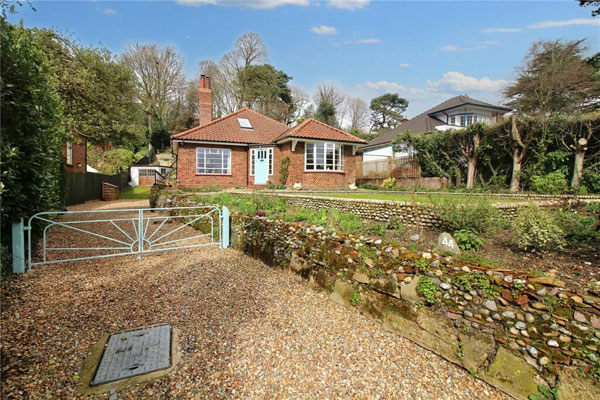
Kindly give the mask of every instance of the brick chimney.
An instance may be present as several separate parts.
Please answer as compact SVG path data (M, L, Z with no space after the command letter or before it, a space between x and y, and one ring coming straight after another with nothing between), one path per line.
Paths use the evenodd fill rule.
M212 93L210 87L210 78L205 76L206 75L201 75L200 83L199 96L199 125L201 126L208 123L212 120Z

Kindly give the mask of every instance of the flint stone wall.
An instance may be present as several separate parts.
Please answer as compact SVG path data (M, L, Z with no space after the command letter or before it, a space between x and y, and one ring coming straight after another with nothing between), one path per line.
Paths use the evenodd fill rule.
M600 292L576 293L564 288L565 284L554 276L538 277L521 272L488 268L433 254L409 252L404 248L385 244L378 240L362 239L358 236L329 231L322 227L301 225L237 215L232 226L232 245L273 267L292 270L313 284L329 291L331 300L362 313L381 322L385 328L395 332L463 367L475 375L516 398L525 398L538 392L538 386L558 387L561 400L600 398L600 387L589 373L598 362L600 339ZM428 304L418 288L421 279L435 286L434 304ZM473 282L488 282L489 286L478 284Z

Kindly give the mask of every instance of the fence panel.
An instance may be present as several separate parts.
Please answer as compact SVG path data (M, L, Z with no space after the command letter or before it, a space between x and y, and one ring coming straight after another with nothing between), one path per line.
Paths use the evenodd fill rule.
M118 186L121 191L127 184L128 176L127 170L117 175L109 175L94 173L80 173L66 172L66 195L65 206L84 203L85 201L102 199L102 183L105 182Z
M418 161L415 157L407 157L393 158L389 157L386 159L371 161L361 161L357 162L357 168L356 175L357 179L374 178L372 179L393 177L398 178L416 178L421 176L421 170Z

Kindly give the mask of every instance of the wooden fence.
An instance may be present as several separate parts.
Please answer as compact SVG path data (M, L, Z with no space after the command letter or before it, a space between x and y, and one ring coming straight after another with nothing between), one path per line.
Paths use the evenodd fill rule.
M109 183L116 186L121 190L128 184L128 171L115 175L109 175L94 173L80 173L66 172L66 195L65 206L84 203L85 201L102 199L102 183Z
M417 159L409 156L396 158L388 157L385 159L373 161L357 161L356 179L384 179L389 177L400 178L417 178L421 177L421 169Z

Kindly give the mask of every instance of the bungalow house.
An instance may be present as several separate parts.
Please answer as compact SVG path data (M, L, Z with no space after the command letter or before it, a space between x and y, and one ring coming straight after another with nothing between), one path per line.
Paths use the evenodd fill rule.
M373 161L384 160L389 157L396 158L412 155L411 149L397 152L393 152L393 143L399 134L408 132L409 133L420 134L453 129L460 129L477 122L481 122L490 124L501 120L503 115L512 109L473 99L465 95L461 95L452 98L424 112L409 120L403 122L395 129L382 133L371 140L359 150L363 156L363 161Z
M300 184L304 187L333 188L346 187L355 183L356 150L367 142L346 132L310 118L295 127L290 127L245 107L227 116L211 121L212 96L209 78L202 76L199 100L200 125L172 137L173 149L177 156L176 173L178 187L187 188L212 186L225 187L243 186L248 187L264 187L270 183L291 185Z

